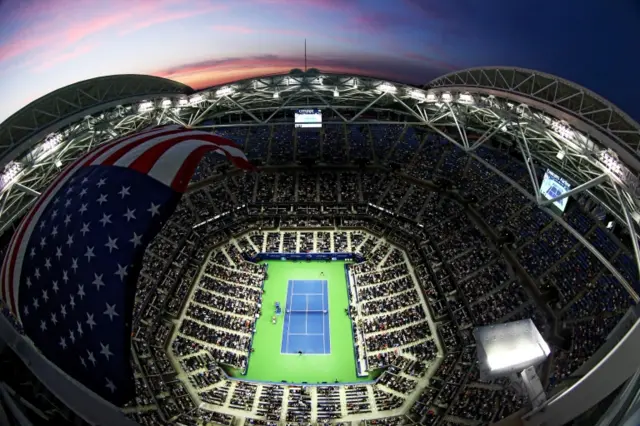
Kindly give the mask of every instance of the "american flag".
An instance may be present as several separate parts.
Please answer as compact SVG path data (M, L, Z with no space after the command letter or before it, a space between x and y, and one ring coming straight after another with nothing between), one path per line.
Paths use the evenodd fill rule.
M121 406L134 396L130 351L131 320L137 280L146 247L172 213L203 155L211 151L223 154L239 167L249 169L251 165L241 151L230 141L207 133L172 126L153 129L105 144L81 157L63 171L40 197L16 230L4 260L1 273L1 296L22 325L27 336L44 355L66 373L114 404Z

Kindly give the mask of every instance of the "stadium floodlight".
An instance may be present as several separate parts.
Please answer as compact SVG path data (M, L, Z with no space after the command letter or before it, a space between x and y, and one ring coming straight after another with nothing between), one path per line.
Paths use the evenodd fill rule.
M187 106L189 102L187 99L183 98L178 101L178 104L180 107Z
M153 102L149 101L145 101L145 102L140 103L139 108L138 107L139 112L146 112L152 110L154 106Z
M354 78L353 80L353 84L352 84L354 88L357 88L358 86L358 82L357 78Z
M275 99L279 98L279 92L276 90L273 94L273 98Z
M62 162L58 159L59 160L56 160L54 164L55 164L55 165L59 170L62 166Z
M388 83L382 83L382 84L378 86L378 88L381 92L386 93L391 93L393 94L397 92L397 88L394 86Z
M453 101L453 97L451 93L447 92L446 92L442 94L441 98L442 102L447 103L449 103Z
M438 102L438 96L433 92L428 92L426 98L426 102L430 103L434 103Z
M563 160L566 154L566 151L564 150L559 150L556 156L557 159L559 160Z
M409 96L413 99L420 101L424 101L427 99L427 95L424 92L417 90L414 89L409 92Z
M339 92L337 88L335 88L333 92L333 96L335 97L339 97Z
M458 96L458 102L462 104L468 105L472 105L475 104L475 100L473 96L471 94L467 93L463 93Z
M172 101L170 99L166 99L162 101L162 107L166 109L166 108L170 108L172 105Z
M216 91L216 96L219 97L228 96L233 94L235 92L234 91L233 87L227 86Z
M196 105L204 101L204 97L200 94L197 94L189 98L189 103L192 105Z
M16 162L11 162L6 165L4 171L0 176L0 190L2 190L12 183L23 168L21 164Z

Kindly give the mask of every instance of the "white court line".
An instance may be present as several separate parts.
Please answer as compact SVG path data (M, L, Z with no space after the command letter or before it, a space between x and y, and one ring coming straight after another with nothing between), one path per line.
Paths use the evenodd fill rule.
M308 299L308 295L305 295L306 306L305 311L305 334L309 333L308 332L308 303L309 303Z
M330 315L329 296L327 292L327 312L329 312L326 319L327 323L329 342L329 350L327 353L325 350L325 354L330 354L331 352L331 348L330 319ZM323 284L323 294L325 287L328 291L328 281L324 279ZM324 326L324 317L323 319L323 328ZM323 345L324 343L324 336L323 338ZM323 299L323 304L324 302L324 297Z
M319 336L324 334L318 333L290 333L290 335L296 335L313 336Z
M322 325L322 336L323 353L326 353L325 338L324 334L325 332L325 319L323 318L321 319ZM320 282L320 284L322 291L321 302L322 300L322 309L324 312L324 287L322 282Z
M285 316L288 320L287 327L287 333L285 351L287 354L289 351L289 341L290 331L291 317L287 316L286 312L285 311ZM296 283L294 282L292 286L291 280L288 281L288 286L287 299L285 302L285 310L287 306L289 301L289 293L293 294L292 289L293 291L293 285Z

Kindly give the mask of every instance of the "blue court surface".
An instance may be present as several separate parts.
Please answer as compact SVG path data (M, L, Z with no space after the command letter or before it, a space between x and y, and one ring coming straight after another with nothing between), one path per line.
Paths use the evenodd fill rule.
M290 280L288 284L287 297L284 321L281 354L298 354L299 350L306 354L330 354L329 310L327 284L327 280Z

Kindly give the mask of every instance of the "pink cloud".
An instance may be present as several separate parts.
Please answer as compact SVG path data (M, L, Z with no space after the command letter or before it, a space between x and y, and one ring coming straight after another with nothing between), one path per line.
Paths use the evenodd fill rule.
M237 25L217 25L213 27L214 30L223 32L227 33L240 34L251 34L255 32L255 29L243 26Z
M63 63L81 56L86 54L94 50L99 45L96 43L89 44L81 45L76 46L71 50L65 53L59 53L54 55L50 55L49 59L43 59L34 69L34 71L38 72L46 70L53 67L59 63Z
M121 35L128 34L148 27L169 22L181 20L195 16L211 13L215 11L219 11L227 7L223 5L212 5L184 11L164 11L156 16L153 16L148 19L136 22L132 27L121 33Z

